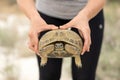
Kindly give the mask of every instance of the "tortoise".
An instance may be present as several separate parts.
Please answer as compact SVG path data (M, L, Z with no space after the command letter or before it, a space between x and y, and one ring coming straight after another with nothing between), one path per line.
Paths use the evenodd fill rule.
M56 29L58 30L53 30L49 31L42 36L39 42L39 52L38 54L41 58L41 66L44 66L47 62L47 58L60 58L71 57L75 57L75 63L77 67L81 67L82 66L80 56L80 54L82 50L83 45L81 37L76 33L74 31L70 30L66 30Z

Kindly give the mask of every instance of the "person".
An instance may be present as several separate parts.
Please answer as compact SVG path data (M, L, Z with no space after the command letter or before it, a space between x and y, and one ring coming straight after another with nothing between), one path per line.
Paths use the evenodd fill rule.
M72 72L72 76L73 80L95 80L96 70L99 58L102 42L103 37L104 25L104 19L103 8L105 4L106 0L35 0L17 0L17 2L22 11L24 12L29 19L31 24L31 26L29 30L29 37L30 39L29 44L29 48L37 53L38 53L38 47L39 47L38 43L41 36L45 34L46 30L53 30L58 29L58 26L61 29L65 29L72 28L70 29L78 33L83 37L84 43L81 55L82 64L82 68L77 68L74 62L74 58L72 58L72 66L71 64ZM39 80L58 80L60 79L61 71L62 59L58 59L50 58L49 59L46 65L43 67L39 65L39 73L40 77ZM41 60L39 56L37 56L38 64L39 64Z

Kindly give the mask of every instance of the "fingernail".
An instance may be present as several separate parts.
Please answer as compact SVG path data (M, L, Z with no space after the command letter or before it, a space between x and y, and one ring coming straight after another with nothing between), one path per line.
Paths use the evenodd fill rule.
M59 26L61 28L64 26Z
M63 26L60 26L59 29L64 29Z
M85 53L83 52L80 54L83 55Z
M91 50L88 49L87 51L89 52Z
M90 47L87 51L89 52L90 51Z

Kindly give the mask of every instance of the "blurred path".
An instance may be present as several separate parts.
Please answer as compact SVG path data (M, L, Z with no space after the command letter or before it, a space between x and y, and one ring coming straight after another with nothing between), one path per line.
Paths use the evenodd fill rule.
M37 76L38 72L38 71L36 59L35 57L30 57L28 58L23 58L18 61L19 65L18 63L19 67L20 70L18 71L20 71L19 76L19 80L38 80L38 74Z
M18 64L16 65L19 65L19 73L20 71L19 76L19 80L38 80L38 69L37 64L36 57L29 57L27 58L20 58L22 59L18 60ZM70 67L70 61L71 63L70 59L65 59L63 63L62 69L62 73L61 78L60 80L72 80L70 76L71 76L70 72L71 74Z

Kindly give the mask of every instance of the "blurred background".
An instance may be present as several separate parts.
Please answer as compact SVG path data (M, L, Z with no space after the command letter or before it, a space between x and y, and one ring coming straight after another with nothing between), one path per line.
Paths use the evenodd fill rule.
M30 24L28 19L26 17L19 9L16 3L16 0L0 0L0 80L38 80L38 71L36 58L34 52L28 49L27 45L28 37L27 35ZM106 4L104 9L105 19L105 28L104 37L101 54L98 67L97 70L97 75L96 80L120 80L120 37L119 30L120 32L120 4L119 6L120 0L108 0L107 4ZM64 63L64 67L62 69L62 73L61 80L73 80L71 79L70 68L70 63L69 65L70 60L69 59L65 59L63 65Z

